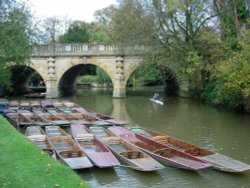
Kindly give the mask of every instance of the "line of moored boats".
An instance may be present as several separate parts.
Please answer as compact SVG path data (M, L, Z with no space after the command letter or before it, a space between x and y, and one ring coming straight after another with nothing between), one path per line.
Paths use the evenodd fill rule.
M173 137L150 130L138 127L133 127L125 126L128 122L98 113L81 107L69 101L8 101L8 108L4 111L4 116L19 129L26 128L25 134L27 138L39 148L51 155L56 157L73 169L81 169L90 168L94 166L104 168L118 166L124 166L141 171L153 171L165 168L165 165L185 169L198 171L209 168L214 168L218 170L229 172L241 172L249 170L250 166L247 164L212 151L207 150ZM62 126L70 126L70 134L64 131Z

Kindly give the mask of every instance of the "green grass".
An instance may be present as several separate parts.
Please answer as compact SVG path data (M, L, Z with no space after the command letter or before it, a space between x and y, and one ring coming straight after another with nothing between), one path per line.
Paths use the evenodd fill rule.
M5 188L29 188L33 187L40 188L51 188L55 187L68 188L81 188L90 187L90 185L86 183L73 171L56 160L54 160L46 154L37 148L30 142L1 116L0 117L0 187Z

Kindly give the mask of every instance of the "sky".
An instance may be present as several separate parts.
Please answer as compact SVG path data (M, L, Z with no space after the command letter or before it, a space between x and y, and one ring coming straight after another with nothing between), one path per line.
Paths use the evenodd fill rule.
M88 22L94 21L94 12L97 10L107 7L112 4L116 4L116 0L29 0L29 3L32 11L37 17L42 18L52 17L56 16L61 17L67 17L68 19L75 20L79 20L83 21Z

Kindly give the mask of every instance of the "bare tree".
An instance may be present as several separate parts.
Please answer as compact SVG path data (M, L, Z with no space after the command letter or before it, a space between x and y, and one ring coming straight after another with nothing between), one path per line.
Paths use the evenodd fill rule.
M69 26L70 22L67 18L55 17L51 17L42 21L41 27L42 33L41 35L43 43L50 43L54 44L58 42L59 37L65 33Z

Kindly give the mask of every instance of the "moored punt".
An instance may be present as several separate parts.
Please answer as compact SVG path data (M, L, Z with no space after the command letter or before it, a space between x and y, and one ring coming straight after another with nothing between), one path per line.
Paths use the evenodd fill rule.
M53 106L57 108L63 108L64 106L63 102L59 101L52 101Z
M95 112L91 110L83 108L81 108L81 113L84 113L92 117L99 118L97 119L105 121L113 125L124 125L129 123L126 121L117 119L103 114Z
M31 125L31 121L30 123L29 119L22 115L18 113L6 113L5 116L11 123L15 125L19 128L19 127L23 127L29 125Z
M41 105L45 111L46 111L53 114L61 112L60 111L56 106L53 105L56 104L57 106L57 103L55 103L52 101L43 101L42 100Z
M61 161L67 165L72 169L81 169L93 167L92 163L89 160L86 155L78 146L72 138L63 130L60 127L56 126L47 126L45 129L49 141L56 153L58 157Z
M55 108L51 101L49 101L45 100L47 101L41 101L41 106L44 108Z
M46 126L51 125L53 124L49 121L43 118L42 118L36 114L31 112L26 112L28 113L21 113L19 114L27 118L30 122L31 124L32 122L32 125L42 126Z
M30 110L30 105L29 101L20 101L19 105L19 109L26 110Z
M102 120L100 120L96 118L95 118L83 113L81 113L81 109L83 108L73 108L71 113L70 114L75 117L79 118L82 122L83 123L77 123L80 124L84 124L88 126L91 125L106 126L112 126L112 124ZM84 122L85 120L85 124Z
M63 103L65 107L72 108L77 108L80 107L76 104L72 102L66 101L61 102Z
M124 165L135 170L144 171L152 171L159 170L164 168L164 166L163 166L151 157L136 147L125 140L120 138L121 137L116 136L111 132L109 130L105 129L102 127L90 127L91 131L95 134L97 138L102 140L109 148L114 154L121 162Z
M7 111L12 112L10 111L15 112L17 112L15 111L19 109L19 101L15 100L12 101L9 101L9 105Z
M76 117L66 113L62 112L57 112L59 113L55 113L54 115L62 119L66 120L70 122L75 121L80 119Z
M149 139L133 132L127 129L122 127L115 126L113 127L107 128L114 133L116 135L126 140L132 144L133 144L157 160L161 163L167 165L190 170L200 170L208 168L212 166L211 164L195 157L191 155L180 151L169 147L160 143Z
M41 107L41 105L39 101L30 101L30 106L32 110L35 109L40 109Z
M27 98L45 98L46 97L46 93L30 93L23 95Z
M40 149L47 153L51 156L54 156L54 151L51 146L51 145L48 141L48 139L45 133L42 128L35 126L30 126L26 128L25 135L30 141Z
M95 119L90 117L90 118L87 116L78 112L74 112L70 113L71 115L81 120L83 122L78 124L80 124L91 125L92 123L90 122L95 121Z
M150 130L137 127L134 127L129 129L136 133L166 145L172 148L178 149L179 150L197 157L212 164L215 169L228 172L241 172L246 171L250 169L250 165L247 164L237 160L233 159L221 154L214 152L208 150L195 145L191 144L179 139L163 134Z
M4 110L7 110L9 103L9 101L5 99L0 99L0 114L2 114L6 111Z
M69 122L72 124L83 124L88 122L84 119L82 118L79 118L70 114L63 112L59 112L52 114L56 116L59 118Z
M66 120L62 119L58 117L53 114L47 113L36 113L37 115L43 119L45 119L55 125L62 126L69 126L70 122Z
M91 125L106 126L113 126L113 124L105 120L103 120L90 113L83 108L79 107L81 108L72 108L73 112L70 114L74 115L76 113L80 113L84 116L84 120L85 119L91 123Z
M19 106L19 101L15 100L11 100L13 101L9 101L9 107L11 107L18 108Z
M52 101L52 103L56 109L60 112L64 112L69 113L71 112L71 108L70 107L66 107L63 102L64 101Z
M35 109L32 109L32 112L38 114L48 113L44 110L39 108Z
M60 112L61 111L56 108L46 108L46 112L53 114L56 114Z
M104 168L117 166L121 164L119 162L108 148L108 147L103 144L100 140L96 138L94 134L92 134L86 126L82 125L71 125L71 129L72 135L75 140L80 148L83 150L94 165L100 168Z

